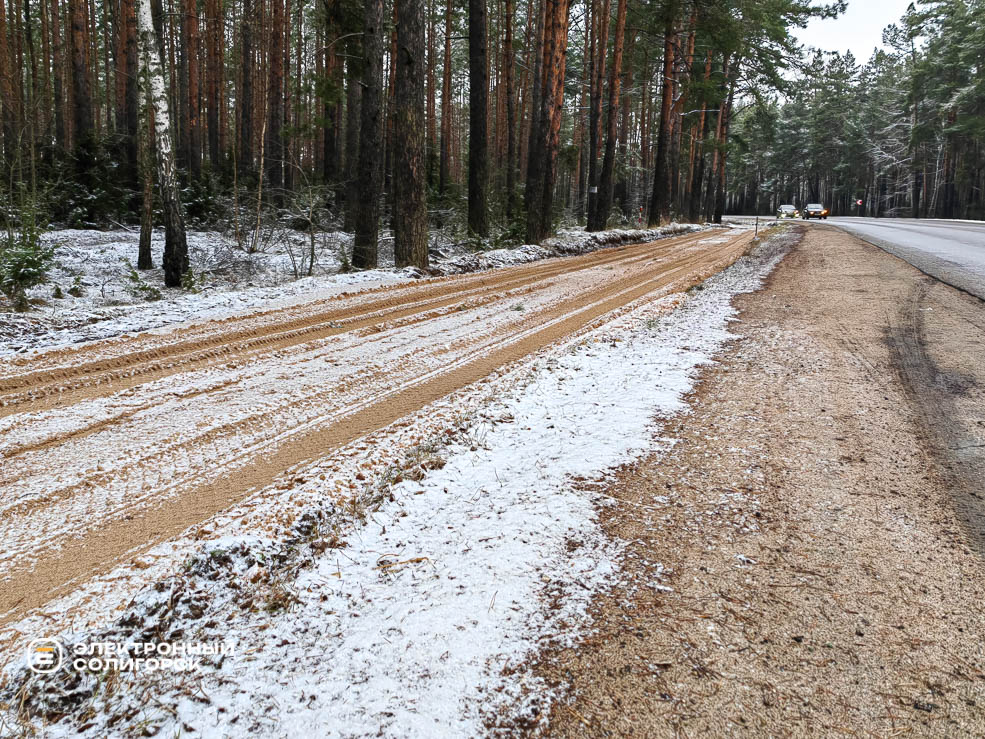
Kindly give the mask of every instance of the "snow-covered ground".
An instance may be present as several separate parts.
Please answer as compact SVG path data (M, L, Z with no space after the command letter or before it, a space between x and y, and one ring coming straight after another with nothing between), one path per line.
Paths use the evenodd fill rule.
M7 701L20 690L28 708L57 720L47 735L123 736L138 730L167 737L192 732L205 736L417 736L480 735L492 714L504 709L536 724L551 694L523 670L524 661L550 639L569 642L585 631L585 610L592 594L610 584L621 547L602 535L596 510L607 503L591 485L615 466L674 440L661 438L661 419L686 410L686 398L701 370L728 342L733 295L755 289L782 256L787 238L780 234L692 293L641 303L615 320L554 347L491 380L431 406L422 413L299 471L290 487L263 490L235 510L150 553L143 576L155 581L113 618L81 614L76 622L87 625L59 635L70 645L100 638L123 642L155 633L174 641L227 641L235 652L194 674L126 673L107 681L88 674L74 680L29 675L19 654L7 666ZM334 503L339 476L365 481L348 506ZM22 641L43 634L45 618L37 616L13 626ZM261 536L255 522L282 520L285 508L299 509L308 512ZM112 592L114 574L89 587ZM81 603L77 596L63 600L66 614ZM173 561L188 558L184 571L174 572Z
M51 270L48 283L28 290L35 309L27 313L4 312L11 308L0 303L0 356L80 343L192 321L205 320L282 307L350 291L392 284L425 276L417 269L394 269L391 241L381 241L379 269L340 274L342 252L351 257L352 235L339 232L316 234L316 256L311 276L295 277L295 266L309 247L307 234L287 231L264 251L248 254L238 248L234 239L215 232L190 232L187 237L195 291L165 288L160 263L164 234L155 230L151 247L158 268L135 274L139 234L133 231L57 230L43 235L44 243L55 246L55 267ZM691 225L672 224L661 229L626 231L615 230L592 234L579 230L565 230L540 246L530 245L472 253L460 245L444 244L434 248L433 275L456 274L530 262L552 256L583 253L607 246L660 239L702 228Z

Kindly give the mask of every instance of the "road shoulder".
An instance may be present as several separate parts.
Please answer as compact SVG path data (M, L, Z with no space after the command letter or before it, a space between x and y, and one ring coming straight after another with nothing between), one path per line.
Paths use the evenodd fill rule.
M693 412L663 430L674 441L670 450L622 468L602 491L613 503L600 511L605 531L627 546L618 585L592 604L593 631L574 648L547 651L527 669L550 685L556 699L547 719L550 734L560 736L620 736L857 734L981 735L985 726L985 628L983 567L954 498L953 459L940 453L940 442L900 371L891 331L901 311L912 310L912 286L925 279L905 263L832 229L811 229L759 293L739 298L742 338L707 376L692 399ZM931 346L938 366L967 364L940 342ZM513 723L503 728L544 728L535 708L524 727ZM980 403L980 394L964 393L962 403Z

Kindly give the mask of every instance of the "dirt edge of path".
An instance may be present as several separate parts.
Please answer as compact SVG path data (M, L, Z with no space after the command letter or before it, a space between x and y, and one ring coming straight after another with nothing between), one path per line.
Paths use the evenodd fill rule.
M675 439L671 450L617 470L603 492L614 502L598 512L604 530L627 545L619 584L594 602L591 631L575 648L546 650L526 671L549 686L552 708L543 716L540 701L530 701L525 715L490 724L493 733L560 736L849 735L981 736L985 731L985 613L985 576L956 507L949 464L900 378L888 329L922 275L899 260L836 230L811 229L758 293L738 298L741 338L708 374L691 399L692 413L670 421L661 433ZM937 359L975 349L945 349L938 334ZM949 356L950 364L967 364L968 357Z

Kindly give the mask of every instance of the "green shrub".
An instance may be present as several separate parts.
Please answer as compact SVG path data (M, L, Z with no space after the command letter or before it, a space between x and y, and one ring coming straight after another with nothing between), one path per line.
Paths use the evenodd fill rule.
M0 243L0 292L14 304L15 310L24 311L30 307L26 294L26 290L37 285L44 283L54 260L54 246L44 246L41 240L42 229L37 222L36 214L32 206L25 206L21 210L18 226L9 226L5 236Z
M85 289L82 280L81 274L76 274L74 278L71 287L67 290L68 294L74 297L79 298L85 296Z
M133 265L124 257L123 261L128 270L127 281L125 285L125 289L132 297L149 302L156 301L162 299L163 295L160 289L144 281Z
M190 267L181 277L181 288L192 293L197 293L201 292L200 280Z

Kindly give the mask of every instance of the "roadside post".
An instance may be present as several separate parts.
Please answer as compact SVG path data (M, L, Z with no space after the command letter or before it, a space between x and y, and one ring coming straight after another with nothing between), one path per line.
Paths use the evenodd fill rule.
M754 239L758 239L758 232L759 218L758 214L756 215L755 226Z

